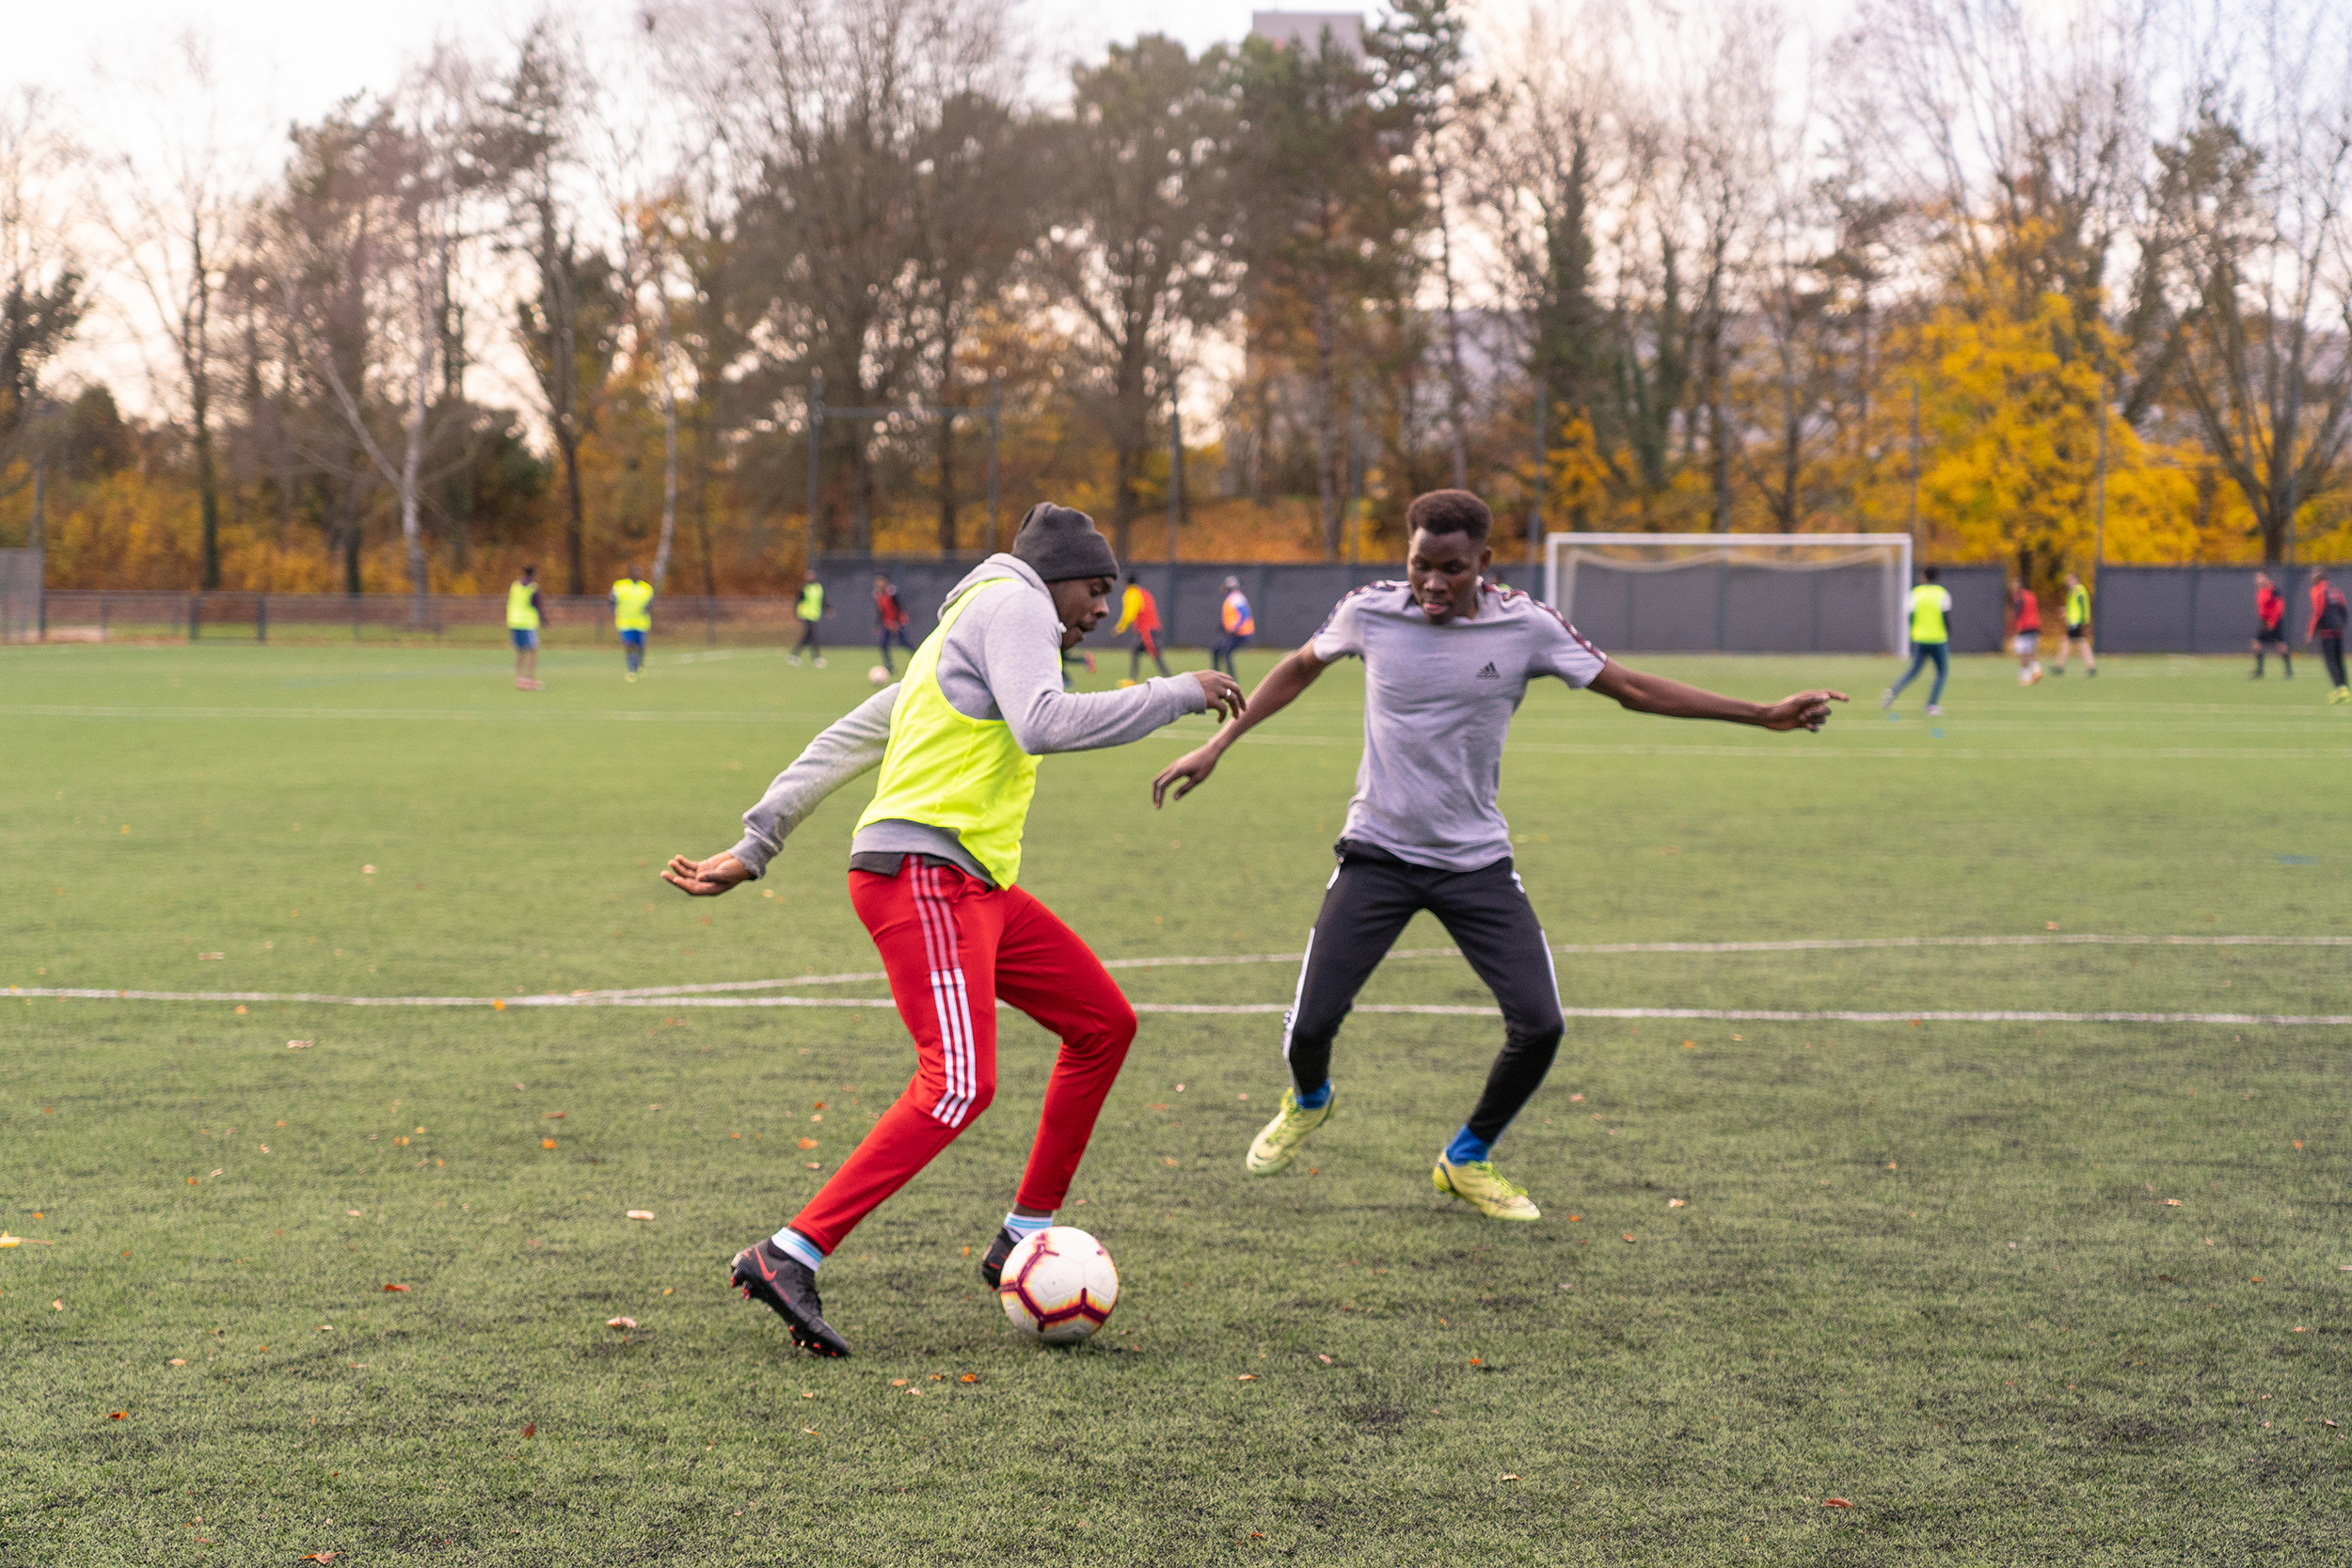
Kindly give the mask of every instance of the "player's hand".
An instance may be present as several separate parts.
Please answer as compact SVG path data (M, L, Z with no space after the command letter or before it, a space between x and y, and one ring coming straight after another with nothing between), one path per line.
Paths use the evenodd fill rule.
M1174 798L1180 800L1205 782L1213 774L1221 754L1215 745L1201 747L1172 763L1156 776L1152 784L1153 806L1158 809L1165 803L1169 786L1181 780Z
M1243 716L1247 706L1246 699L1235 680L1219 672L1191 672L1192 678L1199 683L1206 699L1209 711L1218 714L1226 721L1237 720Z
M661 873L662 879L694 896L712 896L720 895L750 879L750 872L730 851L698 862L675 855Z
M1766 729L1784 732L1802 728L1813 732L1820 732L1831 715L1830 704L1849 702L1846 692L1827 689L1817 689L1790 695L1767 708L1759 723Z

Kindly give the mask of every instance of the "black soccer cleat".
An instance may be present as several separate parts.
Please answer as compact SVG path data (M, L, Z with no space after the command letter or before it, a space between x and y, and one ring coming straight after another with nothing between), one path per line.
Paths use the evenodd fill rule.
M1008 1227L1001 1227L986 1250L978 1267L979 1277L993 1290L1000 1289L1004 1264L1023 1238Z
M794 1343L816 1356L846 1359L852 1354L845 1339L823 1317L814 1271L777 1246L771 1239L739 1252L733 1262L731 1279L747 1299L766 1304L787 1322Z

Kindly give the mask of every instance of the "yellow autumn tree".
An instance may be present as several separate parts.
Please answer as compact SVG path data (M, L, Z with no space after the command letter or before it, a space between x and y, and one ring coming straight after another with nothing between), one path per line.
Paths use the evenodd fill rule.
M2152 447L2104 404L2100 356L2112 362L2118 346L2103 323L2058 293L2035 294L2022 310L1988 291L1966 290L1933 311L1916 331L1890 379L1915 375L1921 399L1920 522L1927 554L1947 560L1998 560L2045 587L2068 570L2089 570L2098 549L2100 424L2106 421L2105 557L2116 561L2180 561L2198 555L2196 482L2179 454Z

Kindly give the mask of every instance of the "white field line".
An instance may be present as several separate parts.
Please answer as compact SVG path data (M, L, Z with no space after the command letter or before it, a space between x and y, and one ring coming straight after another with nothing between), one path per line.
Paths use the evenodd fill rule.
M890 998L748 996L742 992L884 980L882 971L787 978L491 997L455 996L358 996L313 992L176 991L128 989L8 987L7 995L33 998L232 1003L301 1003L347 1006L512 1007L634 1006L720 1007L780 1006L883 1008L896 1006ZM2010 935L1688 942L1567 943L1553 948L1562 955L1700 954L1916 948L2091 945L2214 947L2352 947L2352 936L2190 935L2131 935L2068 933ZM2352 1024L2352 1015L2276 1015L2230 1013L2062 1012L2031 1010L1896 1011L1579 1007L1563 1009L1574 1018L1811 1022L2026 1022L2261 1024L2291 1026ZM1298 963L1303 954L1290 953L1116 958L1104 961L1108 970ZM1286 1004L1139 1003L1137 1013L1263 1015L1283 1013ZM1484 1017L1501 1016L1494 1007L1449 1005L1365 1004L1355 1010L1374 1014ZM1411 959L1458 957L1458 948L1394 950L1390 958Z

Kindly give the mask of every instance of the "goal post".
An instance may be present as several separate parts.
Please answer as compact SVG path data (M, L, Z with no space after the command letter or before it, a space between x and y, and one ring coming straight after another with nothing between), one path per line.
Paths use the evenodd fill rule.
M1545 540L1545 598L1601 648L1633 652L1901 653L1906 645L1904 609L1913 568L1913 541L1908 533L1551 533Z

